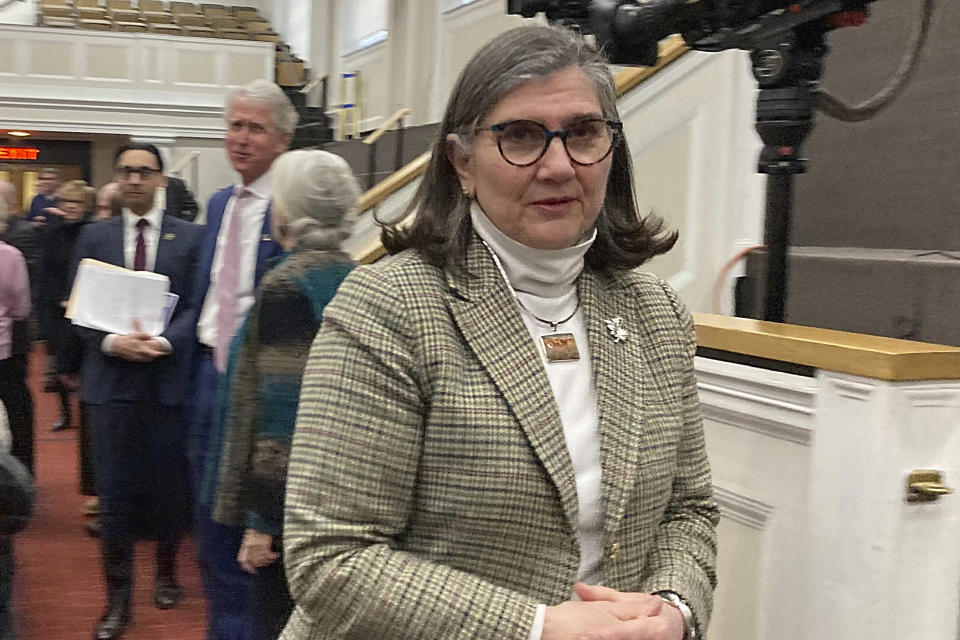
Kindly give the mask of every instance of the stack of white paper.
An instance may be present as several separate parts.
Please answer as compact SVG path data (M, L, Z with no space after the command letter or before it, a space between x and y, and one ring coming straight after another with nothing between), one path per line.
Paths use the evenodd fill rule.
M166 276L147 271L134 271L90 259L84 259L79 264L66 314L77 325L116 334L127 334L135 331L134 320L139 321L143 331L151 336L158 336L166 329L178 299L177 295L169 292L170 281Z

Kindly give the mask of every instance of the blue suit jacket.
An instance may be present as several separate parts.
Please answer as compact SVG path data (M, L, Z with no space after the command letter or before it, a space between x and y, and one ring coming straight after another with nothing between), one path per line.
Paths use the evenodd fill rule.
M210 198L207 209L207 216L199 267L194 288L196 306L198 317L210 285L210 276L216 249L218 235L227 204L233 192L233 187L228 187L219 191ZM254 288L258 284L261 278L271 265L271 260L283 253L280 245L272 238L270 228L270 208L268 207L264 217L261 238L258 249L254 280Z
M164 214L154 271L170 278L170 291L181 297L167 329L162 335L171 343L174 352L148 363L136 363L103 354L100 347L105 332L77 327L84 343L84 353L80 397L89 404L102 404L113 401L140 401L155 393L161 404L171 406L182 404L185 393L195 340L197 316L193 286L200 256L203 227ZM123 217L118 217L108 221L87 225L78 241L74 263L74 272L81 259L91 258L119 266L124 266L123 241Z

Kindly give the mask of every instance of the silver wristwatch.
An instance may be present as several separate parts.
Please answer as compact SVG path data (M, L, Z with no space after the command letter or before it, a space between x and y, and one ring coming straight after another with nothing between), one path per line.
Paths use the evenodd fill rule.
M691 610L684 600L676 593L672 591L666 590L653 593L672 606L676 608L681 612L684 622L684 631L683 640L696 640L697 636L696 631L696 627Z

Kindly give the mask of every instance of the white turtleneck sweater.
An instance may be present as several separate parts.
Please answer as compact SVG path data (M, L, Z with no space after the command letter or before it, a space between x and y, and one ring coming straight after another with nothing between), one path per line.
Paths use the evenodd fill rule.
M509 283L526 309L518 307L521 318L541 354L548 379L555 398L575 476L578 502L577 534L580 546L580 564L576 580L592 584L598 583L602 557L603 512L601 498L601 472L597 406L588 340L581 310L557 328L557 332L571 333L575 336L580 358L570 362L547 362L539 337L554 333L550 326L537 320L533 315L553 321L567 317L577 306L576 281L583 268L584 256L596 237L595 229L589 237L573 247L559 250L539 250L519 243L502 233L487 217L475 202L471 209L472 226L499 259ZM547 606L539 604L536 619L529 636L530 640L540 640Z

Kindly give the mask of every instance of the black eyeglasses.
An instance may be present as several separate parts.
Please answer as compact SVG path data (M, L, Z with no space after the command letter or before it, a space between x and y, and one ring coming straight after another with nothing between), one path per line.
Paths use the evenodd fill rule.
M550 130L541 123L530 120L514 120L492 125L488 128L497 135L498 148L504 160L513 165L521 167L530 166L539 160L546 152L553 138L559 137L568 156L576 165L587 166L595 164L605 159L611 152L618 137L622 132L622 122L597 118L580 119L561 130Z
M161 173L161 170L147 167L133 167L124 166L120 167L116 167L115 171L118 176L124 179L129 179L133 174L137 174L143 180L149 179Z

